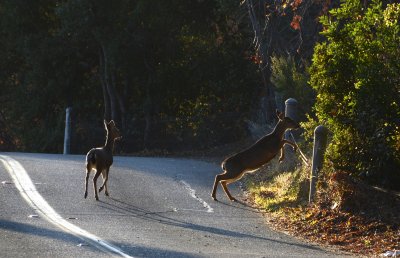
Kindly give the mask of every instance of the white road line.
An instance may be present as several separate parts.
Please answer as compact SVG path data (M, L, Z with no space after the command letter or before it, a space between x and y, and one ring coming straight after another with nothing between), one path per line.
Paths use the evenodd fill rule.
M0 155L0 159L12 178L13 181L22 196L32 208L36 210L40 215L56 226L67 232L72 234L93 245L103 251L115 256L118 255L125 257L132 257L125 253L117 247L84 230L66 221L49 205L36 189L28 174L19 162L5 155Z
M202 199L196 195L196 191L193 189L191 187L188 183L183 180L180 180L179 182L184 185L185 189L188 190L188 191L191 196L192 197L198 201L206 208L208 213L213 213L214 211L212 207L206 202Z

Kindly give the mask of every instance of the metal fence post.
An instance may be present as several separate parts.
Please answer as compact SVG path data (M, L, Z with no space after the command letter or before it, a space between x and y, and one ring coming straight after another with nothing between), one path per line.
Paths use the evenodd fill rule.
M322 169L323 163L324 154L326 149L327 143L327 136L328 132L327 128L321 125L320 125L315 128L314 133L314 141L313 150L312 165L310 177L309 203L312 203L315 195L316 188L316 184L318 177L318 172Z
M65 132L64 137L64 147L63 154L70 154L70 150L71 134L71 113L72 109L73 108L70 107L66 108Z

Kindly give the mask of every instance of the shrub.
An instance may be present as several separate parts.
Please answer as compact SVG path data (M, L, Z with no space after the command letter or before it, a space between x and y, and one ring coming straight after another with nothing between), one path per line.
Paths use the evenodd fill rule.
M293 57L289 56L288 57L273 55L271 59L271 70L272 68L271 80L274 84L278 93L282 95L283 99L294 98L299 102L304 110L304 113L307 113L311 111L311 108L315 101L315 92L308 86L309 75L306 71L302 71L297 63Z
M310 69L310 83L317 93L315 109L319 122L326 124L332 133L332 140L327 153L337 168L348 170L350 175L364 178L372 183L378 183L399 188L400 172L400 75L400 3L383 5L381 0L373 0L366 9L359 0L347 0L338 8L330 11L330 15L321 18L321 22L324 27L322 34L326 37L327 41L316 45L313 57L313 63Z

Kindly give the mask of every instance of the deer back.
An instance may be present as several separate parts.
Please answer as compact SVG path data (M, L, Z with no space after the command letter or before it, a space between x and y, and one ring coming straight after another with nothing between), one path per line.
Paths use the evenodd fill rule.
M294 128L298 128L299 124L293 120L288 117L285 117L283 113L277 111L277 116L279 120L274 129L271 133L263 137L254 144L248 148L240 152L235 154L224 161L222 165L225 171L237 171L236 173L244 171L249 171L257 169L275 157L283 146L284 144L283 137L284 133L287 129Z
M240 167L240 170L252 170L256 169L260 167L272 159L277 155L279 151L282 146L282 139L272 133L265 136L259 140L254 144L248 148L240 152L235 154L224 161L226 170L230 167Z
M109 167L113 164L113 156L111 151L104 148L96 148L95 151L95 164L96 168L102 170Z

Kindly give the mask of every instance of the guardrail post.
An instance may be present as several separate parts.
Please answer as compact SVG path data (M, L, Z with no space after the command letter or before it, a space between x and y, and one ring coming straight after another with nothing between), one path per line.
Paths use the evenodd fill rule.
M63 153L64 155L69 154L70 154L70 150L71 134L71 113L72 109L73 108L69 107L67 108L66 109L66 116L65 125L64 144L64 148Z
M328 132L327 128L321 125L320 125L315 128L314 133L314 141L313 150L312 165L310 177L309 203L312 203L315 195L316 187L316 183L318 179L318 172L322 169L323 163L324 154L326 149L327 143L327 136Z
M297 122L299 122L298 115L298 102L295 98L290 98L285 101L285 116L290 118ZM290 146L286 144L284 147L285 155L287 161L293 161L292 157L294 156L294 152L291 146ZM293 141L290 136L290 132L289 130L285 132L285 139L291 141ZM295 165L294 162L287 162L288 166L290 167Z
M289 117L294 120L298 122L298 102L297 100L293 98L290 98L285 101L285 116Z

